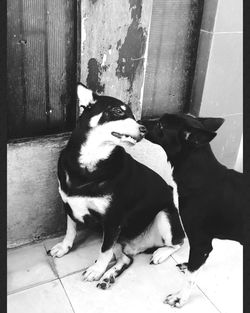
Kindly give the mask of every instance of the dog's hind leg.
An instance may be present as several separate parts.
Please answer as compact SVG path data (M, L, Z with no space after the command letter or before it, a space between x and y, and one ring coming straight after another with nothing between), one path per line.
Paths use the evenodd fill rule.
M76 222L72 220L70 216L68 214L67 217L67 227L66 234L62 242L61 242L57 244L50 250L46 253L54 257L61 257L65 255L70 250L73 245L74 240L76 236Z
M114 252L116 256L117 261L115 265L114 265L107 271L105 273L102 277L100 282L97 285L98 288L103 289L108 289L111 285L115 283L116 278L122 274L124 270L125 270L131 265L133 261L132 257L128 256L127 255L123 253L122 248L120 244L116 244L115 250Z
M183 239L184 233L177 234L173 232L173 228L171 224L171 218L169 218L169 214L168 213L164 211L160 211L155 218L155 219L154 223L156 228L159 233L161 239L164 246L159 248L155 250L151 257L150 264L159 264L166 260L169 256L178 250L181 246L183 242Z

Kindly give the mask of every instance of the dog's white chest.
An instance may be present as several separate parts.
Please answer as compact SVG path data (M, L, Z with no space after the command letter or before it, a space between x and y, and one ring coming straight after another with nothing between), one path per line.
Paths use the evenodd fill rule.
M107 195L102 197L89 197L73 196L69 197L62 191L60 187L59 188L59 192L62 198L63 202L68 203L72 210L74 217L80 221L83 221L83 217L86 215L90 214L89 209L93 210L101 214L105 214L106 210L107 209L109 205L111 200L111 196Z

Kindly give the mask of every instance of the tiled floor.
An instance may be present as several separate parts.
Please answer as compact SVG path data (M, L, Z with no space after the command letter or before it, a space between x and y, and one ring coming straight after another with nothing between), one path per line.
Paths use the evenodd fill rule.
M81 272L83 268L94 262L98 253L101 241L97 235L79 237L74 249L67 255L60 259L53 259L45 254L60 238L47 240L42 243L15 249L8 252L8 313L100 313L120 313L127 312L160 313L175 312L179 310L183 313L193 313L197 312L208 313L242 313L242 247L235 242L214 240L214 249L198 279L197 285L189 302L181 309L174 309L163 303L164 298L170 293L179 290L185 277L175 266L177 262L187 261L189 247L187 243L171 257L160 265L149 265L150 255L142 254L136 257L132 266L119 277L115 285L108 290L101 290L95 287L97 282L90 283L81 281Z

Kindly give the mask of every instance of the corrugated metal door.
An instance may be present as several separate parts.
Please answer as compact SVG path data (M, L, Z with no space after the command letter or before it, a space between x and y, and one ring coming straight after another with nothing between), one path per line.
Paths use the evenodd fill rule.
M7 47L8 59L7 63L8 79L8 139L47 134L63 131L71 128L75 120L75 110L74 91L76 80L76 11L77 1L65 0L8 0L8 28Z

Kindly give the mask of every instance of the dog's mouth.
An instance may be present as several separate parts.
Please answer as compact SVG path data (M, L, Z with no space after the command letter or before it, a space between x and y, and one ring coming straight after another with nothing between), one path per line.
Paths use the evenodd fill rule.
M117 132L112 132L111 134L115 137L121 140L122 141L124 141L129 142L133 144L137 143L138 139L135 138L131 136L126 134L122 134Z

